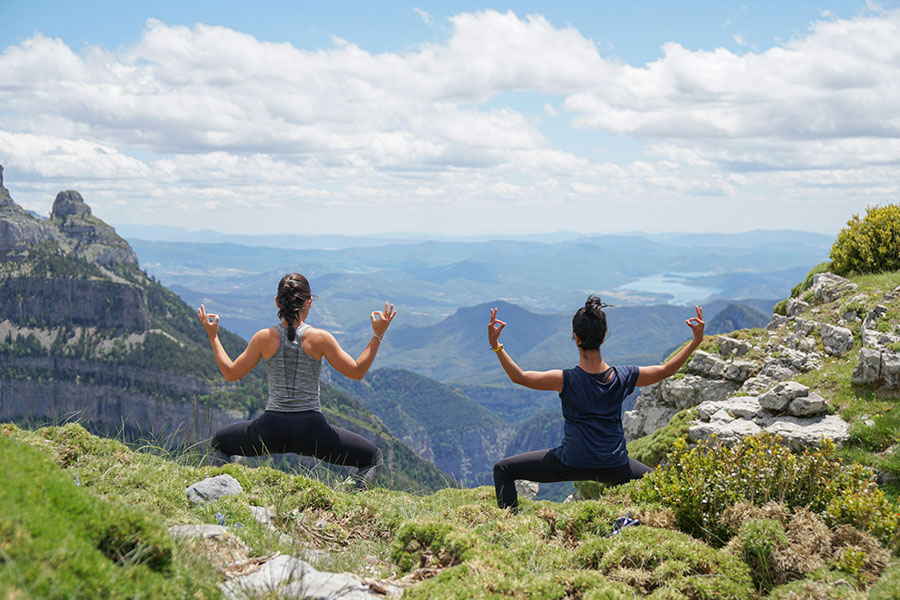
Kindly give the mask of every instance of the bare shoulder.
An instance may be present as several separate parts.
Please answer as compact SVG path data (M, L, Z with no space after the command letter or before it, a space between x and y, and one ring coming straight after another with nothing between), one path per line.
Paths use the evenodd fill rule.
M308 344L313 347L318 348L322 348L336 343L335 337L327 330L311 326L303 333L303 338L304 348Z
M250 342L249 346L255 346L266 360L277 351L279 342L280 342L277 327L273 326L258 331L253 335Z

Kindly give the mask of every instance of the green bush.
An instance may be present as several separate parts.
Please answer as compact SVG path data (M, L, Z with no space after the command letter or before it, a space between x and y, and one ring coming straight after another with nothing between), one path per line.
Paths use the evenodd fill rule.
M775 551L787 545L788 540L783 526L779 521L772 519L752 519L743 523L738 532L742 550L742 556L747 564L751 567L753 578L758 590L766 592L772 588L775 582Z
M854 215L838 235L831 249L830 254L835 272L843 274L853 271L859 273L875 273L900 269L900 205L892 205L881 207L876 206L867 208L866 216L860 220L859 215Z
M835 455L835 445L827 440L820 448L796 455L769 433L744 438L732 447L702 442L690 449L684 441L677 441L668 458L668 464L644 476L632 493L637 501L661 502L673 509L680 530L717 545L726 543L734 532L721 519L726 508L743 500L759 507L770 501L780 502L792 507L803 506L814 512L829 511L832 524L856 524L885 542L887 528L896 527L896 518L885 495L873 485L872 471L858 464L847 466Z
M446 522L432 521L410 521L401 525L391 546L391 560L405 572L416 568L435 565L450 566L461 563L474 544L474 540L470 534L461 531Z

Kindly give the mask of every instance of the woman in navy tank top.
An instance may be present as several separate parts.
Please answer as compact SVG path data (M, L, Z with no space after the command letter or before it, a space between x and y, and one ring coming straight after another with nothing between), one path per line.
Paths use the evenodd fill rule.
M696 317L685 320L694 335L692 341L664 364L651 366L609 366L602 357L600 349L607 332L605 306L597 296L589 296L584 306L577 311L573 319L573 337L579 350L579 363L573 369L541 371L523 371L499 343L499 336L506 323L497 318L498 308L491 309L488 331L489 343L512 382L532 389L559 392L564 420L564 437L559 447L520 454L496 462L493 470L497 502L500 507L517 508L516 480L547 482L590 480L616 485L641 477L652 469L628 456L621 416L622 401L637 386L650 385L674 374L702 342L704 329L701 307L695 307Z
M284 275L279 283L275 300L281 322L254 334L245 350L232 362L218 338L219 315L207 313L203 304L198 308L198 316L207 333L217 365L227 381L234 381L248 374L262 358L266 365L269 396L265 412L256 419L226 426L215 433L210 444L216 460L229 463L233 455L256 456L269 453L293 453L315 457L330 463L355 467L354 480L358 488L365 488L375 480L382 463L381 453L372 442L353 432L328 424L320 409L319 396L319 376L323 356L338 373L357 380L362 379L373 362L384 334L397 313L387 301L383 311L373 311L370 316L373 333L368 344L356 360L350 356L329 331L309 326L305 321L310 311L312 296L307 278L297 272Z

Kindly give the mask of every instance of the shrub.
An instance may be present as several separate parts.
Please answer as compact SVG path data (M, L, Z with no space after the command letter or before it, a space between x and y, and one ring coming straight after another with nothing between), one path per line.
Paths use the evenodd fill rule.
M752 519L743 523L740 528L738 534L741 544L742 556L747 564L751 567L753 580L758 590L766 592L772 588L776 580L775 573L777 569L775 562L775 554L776 550L787 545L788 540L783 526L779 521L772 519Z
M794 454L769 433L744 438L732 447L702 442L690 449L684 441L677 442L668 457L668 464L644 476L633 492L634 500L660 502L672 508L681 530L717 545L726 543L733 533L721 516L728 507L744 500L759 507L770 501L783 503L790 507L804 506L817 513L829 509L833 523L856 523L879 536L883 519L885 528L894 523L886 498L873 484L872 471L859 465L846 466L835 456L835 445L827 440L821 448ZM843 502L840 498L852 498L854 502Z
M436 566L446 567L462 563L468 550L472 548L474 541L470 535L455 528L450 523L434 521L412 521L402 524L391 547L391 559L405 572L419 567Z
M859 273L874 273L900 269L900 205L888 205L883 207L874 206L867 208L866 216L860 220L859 215L854 215L838 235L831 249L830 254L835 272L842 274L852 271Z

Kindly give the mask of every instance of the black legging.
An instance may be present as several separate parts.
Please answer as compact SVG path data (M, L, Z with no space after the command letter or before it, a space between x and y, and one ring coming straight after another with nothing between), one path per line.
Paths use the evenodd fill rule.
M291 412L266 411L256 419L232 424L217 431L211 441L211 446L227 455L254 456L273 453L294 453L313 457L334 464L357 467L359 476L365 477L367 483L376 476L382 461L381 453L374 444L357 434L342 428L329 425L322 413L317 411Z
M558 460L551 448L516 455L502 459L495 464L493 472L497 502L501 508L515 508L519 505L514 480L526 480L543 483L567 481L596 481L611 485L618 485L641 477L652 469L640 462L630 458L628 463L618 467L585 469L569 467Z

